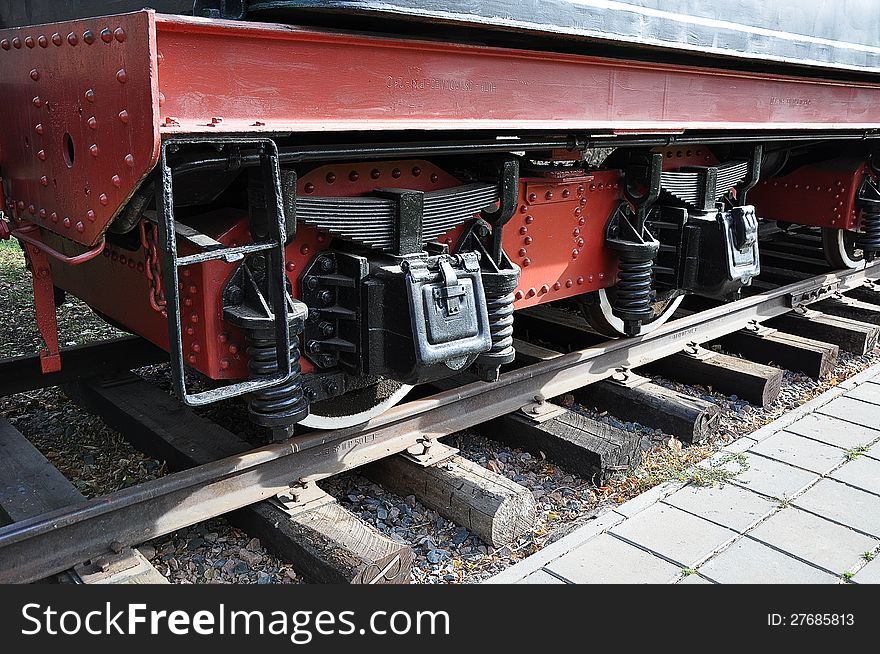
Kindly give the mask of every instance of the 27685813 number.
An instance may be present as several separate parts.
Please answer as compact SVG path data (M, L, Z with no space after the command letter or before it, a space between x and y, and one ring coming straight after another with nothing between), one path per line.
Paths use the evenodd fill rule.
M854 625L854 614L850 613L794 613L787 615L772 613L768 615L768 626L850 626Z

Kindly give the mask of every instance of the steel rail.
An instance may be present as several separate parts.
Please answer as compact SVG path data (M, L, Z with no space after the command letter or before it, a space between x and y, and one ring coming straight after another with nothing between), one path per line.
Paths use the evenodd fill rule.
M402 451L417 443L430 441L514 411L534 400L536 395L557 396L608 377L618 369L636 367L675 353L690 341L705 342L787 312L799 304L814 301L833 292L850 289L880 275L880 261L861 268L826 274L678 319L643 337L608 342L505 373L494 383L476 382L399 406L357 428L328 432L315 432L170 475L73 506L0 528L0 584L38 580L123 545L133 545L274 496L298 485L319 480Z

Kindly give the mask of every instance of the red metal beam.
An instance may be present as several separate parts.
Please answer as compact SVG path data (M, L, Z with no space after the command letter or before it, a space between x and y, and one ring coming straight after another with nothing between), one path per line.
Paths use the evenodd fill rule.
M158 15L156 20L160 91L165 95L161 110L163 133L412 129L615 130L627 133L662 129L674 133L689 129L789 129L880 128L880 86L762 74L727 71L531 51L323 32L278 25Z
M144 11L117 16L0 31L0 78L9 121L0 132L0 161L11 212L84 245L94 245L146 173L155 165L160 135L353 130L597 130L621 133L675 133L695 129L880 129L880 86L549 53L315 31L289 26L159 15Z

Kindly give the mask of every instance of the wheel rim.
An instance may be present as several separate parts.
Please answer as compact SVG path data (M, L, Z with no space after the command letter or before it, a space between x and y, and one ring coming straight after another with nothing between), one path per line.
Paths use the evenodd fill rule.
M864 264L863 254L858 254L855 245L855 233L844 229L822 228L822 240L823 252L828 263L836 268L855 269Z
M307 417L298 424L309 428L325 430L341 429L362 424L383 413L400 402L414 386L402 384L396 390L376 403L364 409L347 412L344 407L351 404L358 405L355 394L364 392L364 389L359 389L348 394L320 402L314 405ZM327 411L328 406L336 410Z
M613 314L613 299L609 296L608 289L600 289L596 294L596 301L588 306L587 315L588 321L593 329L606 336L626 336L623 320ZM637 336L648 334L663 325L675 312L685 297L680 295L670 300L654 303L654 317L641 323Z

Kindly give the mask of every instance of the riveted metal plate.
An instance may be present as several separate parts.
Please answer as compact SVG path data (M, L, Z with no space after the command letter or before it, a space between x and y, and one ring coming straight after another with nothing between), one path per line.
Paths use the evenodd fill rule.
M157 160L159 95L156 79L155 32L154 12L145 12L0 31L0 74L4 91L4 127L0 134L0 167L3 173L8 208L20 219L28 220L86 246L96 244L117 212Z

